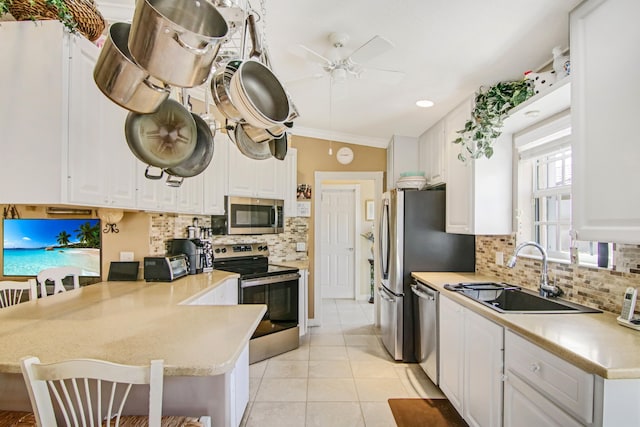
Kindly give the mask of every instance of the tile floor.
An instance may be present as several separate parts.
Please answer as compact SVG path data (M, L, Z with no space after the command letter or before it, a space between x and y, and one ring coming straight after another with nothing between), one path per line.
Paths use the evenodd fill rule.
M323 326L311 328L297 349L254 364L250 366L250 400L242 422L241 427L392 427L396 425L387 402L388 397L424 397L437 398L444 397L441 392L426 376L418 365L394 362L384 348L377 331L373 324L373 305L364 301L342 300L323 300Z

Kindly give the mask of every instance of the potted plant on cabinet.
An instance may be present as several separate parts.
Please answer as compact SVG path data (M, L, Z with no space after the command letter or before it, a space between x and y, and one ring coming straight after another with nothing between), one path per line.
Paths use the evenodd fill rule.
M461 145L461 151L457 158L464 163L470 159L477 159L481 157L490 158L493 154L493 143L501 134L504 120L509 110L523 102L532 96L534 92L531 80L523 79L523 80L499 82L487 88L481 87L476 94L474 108L472 112L472 118L465 123L465 128L456 132L461 135L452 142Z
M0 16L10 13L17 21L32 20L32 21L41 20L52 20L56 19L63 23L68 30L72 32L78 31L90 40L93 41L100 37L106 26L106 22L104 18L98 10L93 0L0 0Z

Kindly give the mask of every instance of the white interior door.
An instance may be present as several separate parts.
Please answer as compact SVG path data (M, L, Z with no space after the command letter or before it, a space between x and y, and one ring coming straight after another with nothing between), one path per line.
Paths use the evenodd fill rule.
M343 186L323 186L321 197L321 227L315 235L320 238L321 259L320 274L323 298L334 298L355 299L355 226L356 190L354 186L345 185Z

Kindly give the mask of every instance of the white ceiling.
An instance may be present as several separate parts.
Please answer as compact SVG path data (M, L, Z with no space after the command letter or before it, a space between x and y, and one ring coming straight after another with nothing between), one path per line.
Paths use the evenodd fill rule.
M263 0L266 13L262 13L261 0L250 0L251 5L262 17L258 24L264 34L273 70L286 87L300 114L291 133L385 148L393 134L417 137L479 87L503 80L521 78L525 71L539 68L551 60L551 51L554 46L568 47L568 12L582 0L274 0ZM335 31L347 32L351 38L344 51L350 52L376 35L384 36L395 44L395 48L368 62L366 66L403 71L405 76L398 84L387 84L372 80L348 78L348 96L330 102L329 77L304 79L319 72L319 67L301 56L297 45L302 44L324 55L330 47L328 34ZM135 0L97 0L99 8L109 21L129 20ZM433 100L437 104L428 110L415 107L415 101L423 98Z

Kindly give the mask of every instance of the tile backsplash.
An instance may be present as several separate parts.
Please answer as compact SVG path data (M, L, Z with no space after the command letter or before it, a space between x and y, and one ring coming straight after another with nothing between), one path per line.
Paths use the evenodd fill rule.
M594 268L562 263L548 262L549 279L564 291L566 299L606 311L616 313L620 313L623 294L627 287L640 287L640 245L626 245L616 244L614 251L614 269ZM525 257L519 258L515 268L510 269L505 266L498 266L495 261L495 252L503 252L505 263L513 253L515 246L515 236L476 236L476 272L480 274L487 274L505 282L536 290L539 282L542 261Z
M232 243L250 243L265 242L269 247L269 260L274 261L298 261L307 260L307 252L296 252L296 242L308 242L309 218L303 217L286 217L285 222L285 231L278 234L254 235L215 236L211 239L215 243L225 244ZM150 247L150 253L154 255L164 255L167 251L167 243L170 238L187 238L187 227L192 225L194 218L198 218L198 225L202 227L209 227L211 218L207 216L164 214L151 214Z

